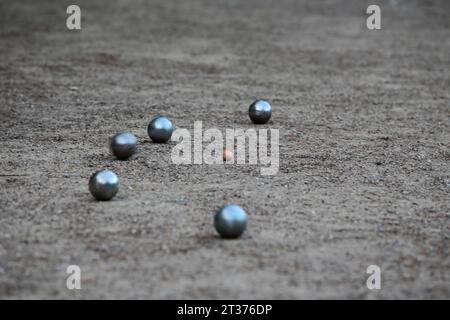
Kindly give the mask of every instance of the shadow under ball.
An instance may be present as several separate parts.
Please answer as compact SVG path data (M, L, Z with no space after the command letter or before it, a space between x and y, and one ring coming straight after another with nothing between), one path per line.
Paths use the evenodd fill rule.
M267 123L270 119L272 114L272 109L270 105L267 101L263 100L256 100L250 105L249 110L249 116L253 123L258 124L263 124Z
M111 199L117 194L119 186L119 179L115 173L107 169L103 169L94 173L90 178L89 183L89 190L95 199L103 201L106 201Z
M136 153L137 149L137 138L133 134L126 132L122 133L119 133L113 136L110 140L110 148L111 152L117 159L121 160L125 160L129 158Z
M245 230L247 226L247 215L245 211L238 205L231 204L225 206L219 210L216 214L214 218L214 224L215 228L220 235L224 238L237 238L242 235Z
M163 142L167 142L171 138L173 131L173 126L170 120L167 118L163 116L159 116L155 118L149 123L147 130L149 136L153 142L161 143Z

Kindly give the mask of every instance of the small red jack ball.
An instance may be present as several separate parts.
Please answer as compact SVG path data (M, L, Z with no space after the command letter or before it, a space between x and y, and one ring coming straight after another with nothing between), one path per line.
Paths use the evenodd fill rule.
M224 148L223 153L223 161L232 161L234 157L233 153L230 149Z

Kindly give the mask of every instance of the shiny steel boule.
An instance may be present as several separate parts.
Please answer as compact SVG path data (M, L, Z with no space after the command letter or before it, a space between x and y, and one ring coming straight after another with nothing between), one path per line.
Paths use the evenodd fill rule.
M216 214L214 218L214 225L218 233L224 238L236 238L242 235L245 230L247 226L247 215L245 211L238 205L231 204L225 206L219 210Z
M157 143L167 142L171 138L173 130L173 126L170 120L167 118L163 116L159 116L155 118L149 123L149 124L147 129L149 137L151 138L153 142L159 142Z
M103 201L109 200L113 198L117 194L119 186L119 179L115 173L107 169L103 169L94 173L91 177L89 181L89 190L95 199Z
M113 136L110 140L110 148L111 152L117 159L121 160L125 160L132 156L132 155L136 153L137 149L137 138L133 134L126 132L122 132L124 133L119 133Z
M253 123L258 124L263 124L267 123L270 119L272 114L272 109L270 105L267 101L263 100L256 100L250 105L249 110L249 116Z

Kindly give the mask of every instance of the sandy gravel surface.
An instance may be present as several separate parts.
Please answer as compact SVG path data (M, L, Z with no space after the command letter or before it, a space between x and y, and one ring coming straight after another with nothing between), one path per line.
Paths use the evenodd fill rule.
M289 299L316 298L450 298L450 1L378 1L382 10L382 31L370 31L365 28L367 1L262 1L252 0L136 1L77 1L82 10L82 32L68 31L65 25L67 1L0 1L0 298L285 298ZM173 165L170 156L174 142L162 145L150 143L145 130L150 119L161 112L172 119L177 128L192 129L195 120L202 120L204 127L253 129L246 110L256 96L268 99L275 110L270 122L257 128L280 129L280 169L275 176L260 176L260 166L225 165ZM249 214L249 228L241 239L228 242L217 237L211 221L216 208L230 201L241 205ZM118 196L111 202L94 202L86 187L90 174L103 167L115 170L122 181ZM138 135L139 153L132 161L116 161L108 154L107 138L123 129ZM71 291L66 288L66 267L72 263L82 267L82 291ZM366 268L373 263L382 269L382 290L372 292L366 288Z

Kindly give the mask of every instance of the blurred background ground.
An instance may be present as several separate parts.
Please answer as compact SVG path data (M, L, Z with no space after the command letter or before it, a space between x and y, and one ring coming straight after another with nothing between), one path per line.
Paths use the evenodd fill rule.
M450 142L449 70L450 64L450 1L376 1L381 8L382 31L367 31L365 10L371 1L219 0L170 1L164 0L76 1L82 11L82 31L66 30L66 8L73 1L1 1L0 8L0 298L346 298L450 298ZM192 129L194 120L202 120L204 128L253 128L246 111L255 97L267 98L275 109L271 122L261 127L280 129L280 168L277 176L260 176L258 166L171 165L170 156L174 142L165 145L151 144L146 135L146 125L153 116L162 113L170 117L178 128ZM216 209L229 201L242 205L250 216L249 227L242 239L226 242L216 236L211 220ZM111 202L95 202L87 190L88 177L103 166L115 170L122 181L118 196ZM108 154L107 137L125 129L139 136L139 155L131 161L117 162ZM82 291L66 290L66 267L72 263L82 267ZM373 263L382 269L382 291L368 291L366 268Z

